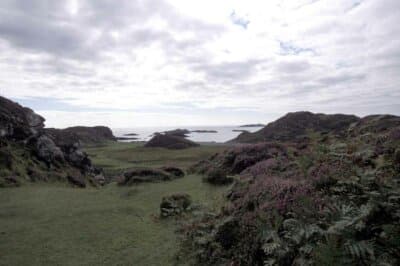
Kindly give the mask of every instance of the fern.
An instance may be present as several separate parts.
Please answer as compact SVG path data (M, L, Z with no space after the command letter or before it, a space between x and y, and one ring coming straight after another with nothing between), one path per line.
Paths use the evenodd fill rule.
M350 242L350 241L345 244L345 249L348 254L352 257L354 261L358 261L360 260L365 263L366 263L370 262L374 260L374 248L372 243L366 241Z

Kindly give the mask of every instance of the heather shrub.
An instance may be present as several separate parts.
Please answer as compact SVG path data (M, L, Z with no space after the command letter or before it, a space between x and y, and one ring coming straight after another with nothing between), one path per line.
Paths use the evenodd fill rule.
M213 169L209 171L207 175L204 178L203 176L203 181L216 185L222 185L229 184L233 182L233 178L232 177L228 177L225 171L221 169L217 168L213 168Z

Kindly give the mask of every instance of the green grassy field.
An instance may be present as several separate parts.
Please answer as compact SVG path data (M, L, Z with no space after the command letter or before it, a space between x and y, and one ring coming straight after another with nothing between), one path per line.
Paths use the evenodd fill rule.
M123 169L139 167L158 167L168 165L172 165L184 168L186 168L195 162L208 157L216 152L221 151L225 148L225 146L207 145L181 150L170 150L162 148L145 148L142 144L134 143L109 143L102 145L87 147L86 150L95 164L96 166L103 167L106 172L110 174L118 173Z
M223 201L223 194L227 187L215 187L202 183L200 176L188 175L183 178L163 183L151 183L130 187L119 187L115 184L110 184L102 188L75 189L63 184L39 184L26 185L19 188L0 189L0 265L174 265L174 257L179 245L176 231L177 223L174 219L158 220L160 200L163 196L176 192L188 192L196 203L200 203L211 209L217 209ZM146 149L136 144L123 144L117 143L87 149L94 158L94 163L103 166L107 172L121 171L121 169L139 166L161 166L165 164L172 164L184 167L221 149L221 147L211 146L178 151L172 151L160 149Z

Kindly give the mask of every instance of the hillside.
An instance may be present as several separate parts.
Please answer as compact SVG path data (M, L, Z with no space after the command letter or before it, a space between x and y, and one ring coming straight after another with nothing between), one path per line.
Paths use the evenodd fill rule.
M237 143L251 143L267 141L282 141L300 139L311 132L320 132L318 133L330 132L335 134L339 134L348 128L350 124L359 121L359 118L353 115L336 114L332 115L322 114L316 114L309 112L296 112L292 113L289 113L275 121L270 123L260 130L253 133L248 132L244 132L230 142Z
M349 116L332 116L314 115L310 113L297 113L288 115L269 125L253 136L267 136L273 138L274 142L240 145L232 147L192 166L191 171L204 175L209 175L217 170L228 176L234 176L237 180L227 196L229 201L216 216L205 216L200 219L193 219L190 229L186 230L186 239L182 253L194 257L198 265L399 265L400 261L400 178L400 117L388 115L374 115L359 119ZM321 132L305 135L306 127L311 127ZM344 130L353 119L349 130ZM281 138L276 132L284 133ZM276 141L282 139L288 141Z

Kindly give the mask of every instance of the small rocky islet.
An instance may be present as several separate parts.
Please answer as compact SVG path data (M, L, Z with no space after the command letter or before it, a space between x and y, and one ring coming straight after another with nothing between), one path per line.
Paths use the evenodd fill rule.
M140 187L146 183L154 183L161 186L194 176L200 178L211 187L226 187L227 193L221 209L208 210L206 206L199 207L200 211L193 211L194 198L190 191L170 191L162 198L157 212L160 218L176 220L182 245L176 260L191 258L199 265L398 265L400 261L399 253L400 229L400 117L391 115L372 115L361 118L353 115L336 114L332 115L303 112L290 113L254 132L242 132L239 136L225 144L224 149L187 167L169 165L166 160L158 163L157 167L135 167L113 175L106 174L84 150L85 145L100 145L105 142L118 143L108 127L72 127L64 129L44 128L45 119L32 110L0 96L0 188L26 186L32 183L62 182L72 187L107 186L111 182L117 182L119 190L125 187ZM189 130L179 129L155 134L152 139L143 145L143 149L166 150L183 154L198 148L199 144L186 139Z

